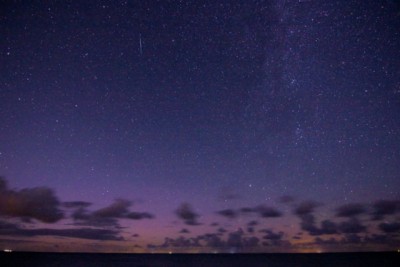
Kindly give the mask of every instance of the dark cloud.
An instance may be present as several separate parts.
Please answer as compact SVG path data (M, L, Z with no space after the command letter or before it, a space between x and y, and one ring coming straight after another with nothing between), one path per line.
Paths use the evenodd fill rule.
M95 240L123 240L123 238L119 236L119 231L103 229L84 228L64 229L50 229L46 228L32 229L28 229L20 228L19 225L4 222L0 222L0 235L19 236L27 237L42 236L57 236L62 237L77 238Z
M153 219L154 217L155 216L151 214L146 212L130 212L123 217L124 218L136 220L147 219Z
M206 234L200 238L205 242L205 246L212 248L217 248L229 251L235 250L236 251L244 251L258 246L260 240L256 237L245 237L242 229L229 233L226 240L221 239L217 234Z
M360 221L357 219L353 218L345 222L343 222L339 224L338 228L340 231L341 232L347 234L354 234L363 233L367 231L366 226L362 225Z
M372 214L372 219L375 220L380 220L384 219L385 216L394 214L400 210L400 201L398 200L379 200L372 204L373 211Z
M184 228L180 230L179 233L184 234L190 233L190 231L188 229Z
M105 227L114 227L118 228L120 227L117 219L115 218L111 218L94 216L92 213L87 210L83 208L79 208L73 212L71 216L74 221L74 225L80 226L84 226Z
M320 227L318 227L315 220L315 216L311 213L307 213L305 214L299 215L300 221L301 219L300 225L301 229L308 232L310 235L314 236L323 235L336 234L338 231L338 226L333 222L329 220L323 220Z
M383 223L379 224L379 229L386 233L391 233L400 232L400 223L396 222L392 223Z
M309 214L307 213L305 214L299 215L300 221L301 219L300 225L301 229L306 231L313 235L320 233L315 224L315 218L313 214Z
M200 244L198 239L194 238L177 237L176 239L167 237L164 239L164 243L159 246L157 246L155 247L162 248L186 248L197 247L201 247L201 244Z
M253 220L249 222L248 221L247 226L253 228L253 230L255 225L256 227L259 223L257 222L259 221Z
M260 230L260 232L267 234L263 236L263 239L265 239L273 241L279 241L283 239L284 233L282 231L278 232L273 232L272 230L268 229L262 229L264 230Z
M108 206L104 208L97 210L93 212L93 216L98 217L119 218L125 217L128 214L129 210L128 210L132 203L130 201L123 199L116 199L115 202Z
M263 218L273 218L280 217L284 214L283 213L275 208L262 205L252 208L248 207L244 207L238 210L238 211L231 209L227 209L217 212L219 214L228 218L232 219L238 217L240 212L241 213L247 214L251 213L255 213L262 217Z
M62 205L63 206L67 208L86 208L93 204L92 203L83 201L71 201L69 202L63 202Z
M337 224L329 220L324 220L321 222L321 226L319 231L321 235L337 234L336 233L338 232L337 228L338 228Z
M218 234L204 234L206 235L199 236L199 240L203 241L205 244L204 246L211 248L222 248L226 247L226 243L222 240Z
M242 229L238 229L237 231L229 232L224 239L220 233L208 233L191 238L180 237L175 239L173 238L165 238L164 242L160 245L150 244L146 247L152 250L162 248L180 248L201 247L207 249L207 251L216 250L223 252L245 252L260 251L262 245L259 238L254 236L248 237ZM271 230L267 229L265 231L267 238L266 245L290 245L290 243L283 240L283 232L276 233Z
M312 201L301 202L295 209L293 214L297 215L300 219L300 228L305 231L307 231L310 235L314 236L323 235L336 234L338 231L338 226L333 222L329 220L323 220L319 228L317 224L314 213L316 207L320 206L320 204L316 202Z
M216 213L227 218L232 219L236 218L238 215L236 211L232 209L227 209L219 211Z
M273 218L280 217L284 214L275 208L263 206L261 206L263 205L259 206L255 209L261 217L266 218Z
M284 235L284 233L283 231L275 232L273 230L269 229L264 229L259 232L265 233L266 234L262 237L264 241L262 244L263 244L263 246L285 247L290 247L291 245L292 244L288 241L283 239Z
M24 230L31 234L38 235L42 235L61 236L65 237L76 238L96 240L113 240L120 241L124 239L122 237L118 236L119 232L114 230L103 229L83 228L77 229L44 229L28 230Z
M75 221L75 225L83 225L101 227L109 226L113 226L119 228L118 219L129 219L136 220L147 219L151 219L155 217L151 214L146 212L133 212L129 210L129 209L132 204L130 201L123 199L116 199L114 203L104 208L99 209L95 211L91 212L86 209L82 207L74 211L71 216Z
M313 213L316 207L320 206L320 204L316 202L312 201L306 201L301 203L295 208L294 213L294 214L299 216L307 214Z
M226 243L226 246L231 247L238 249L242 247L243 246L242 241L243 232L241 229L235 232L229 233Z
M185 224L194 226L197 225L201 225L197 222L197 218L200 216L198 214L194 212L191 206L187 203L182 203L175 212L179 219L182 219L185 223Z
M166 237L162 245L150 245L146 246L150 249L165 248L184 248L184 249L192 247L205 247L208 249L216 249L227 252L234 250L235 251L250 251L258 246L259 246L259 239L256 237L245 237L243 230L239 229L238 231L232 232L229 233L226 239L221 238L220 234L216 233L209 233L201 235L191 238L180 237L175 239Z
M308 233L313 236L338 234L342 233L347 235L363 233L367 233L367 227L362 224L357 218L357 216L366 213L366 208L361 204L356 203L343 205L337 208L335 213L336 217L344 217L349 218L348 220L340 223L336 223L330 220L323 220L319 226L316 221L314 213L316 208L320 204L311 201L301 203L295 208L294 213L296 215L300 218L300 228Z
M14 217L23 219L27 221L34 219L47 223L55 223L64 217L63 213L60 209L60 202L54 193L52 189L45 187L40 187L25 189L18 191L8 189L6 181L4 178L0 177L0 216Z
M233 249L241 251L247 249L257 247L259 243L259 239L256 237L244 237L244 231L241 229L237 230L239 231L232 232L228 235L225 246L229 248L230 249L235 248Z
M352 217L360 215L366 212L364 205L357 203L352 203L354 204L349 204L343 205L337 208L336 211L336 216L339 217Z
M228 231L221 227L217 229L218 233L225 233Z

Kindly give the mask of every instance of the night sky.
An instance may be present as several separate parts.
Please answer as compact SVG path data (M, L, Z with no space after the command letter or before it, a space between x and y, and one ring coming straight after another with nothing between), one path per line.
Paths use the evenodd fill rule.
M0 177L0 249L44 251L135 252L305 252L391 250L400 248L400 4L396 1L318 1L314 0L238 1L2 1L0 10Z

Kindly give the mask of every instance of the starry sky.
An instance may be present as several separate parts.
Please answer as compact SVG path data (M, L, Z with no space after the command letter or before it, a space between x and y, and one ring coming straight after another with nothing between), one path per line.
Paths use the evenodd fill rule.
M134 252L305 252L393 250L400 246L400 7L397 1L236 0L198 1L2 1L0 9L0 212L0 249L44 251Z

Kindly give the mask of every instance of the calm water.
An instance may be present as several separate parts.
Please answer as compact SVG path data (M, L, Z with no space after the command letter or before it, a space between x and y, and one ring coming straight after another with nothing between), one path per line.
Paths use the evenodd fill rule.
M83 266L111 266L156 267L203 266L201 267L210 266L226 267L237 266L264 266L268 267L283 266L336 266L340 267L349 266L381 266L386 267L393 266L400 267L400 253L343 253L321 254L218 254L175 254L171 255L161 254L98 254L76 253L36 253L15 252L11 253L0 253L0 266L70 266L74 267Z

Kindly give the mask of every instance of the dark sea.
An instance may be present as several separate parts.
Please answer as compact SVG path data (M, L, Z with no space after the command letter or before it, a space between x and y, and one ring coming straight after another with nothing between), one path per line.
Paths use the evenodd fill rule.
M182 266L199 267L215 266L219 267L250 266L281 267L288 266L292 267L309 266L328 266L343 267L347 266L351 267L380 266L385 267L400 266L400 253L392 252L366 253L334 253L312 254L171 254L109 254L75 253L43 253L21 252L14 252L10 253L0 253L0 266L8 267L25 266L56 266L61 267L98 266L121 266L144 267L178 267Z

